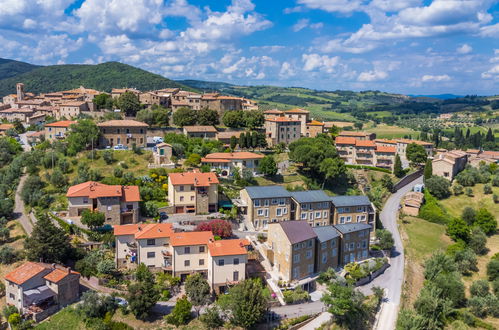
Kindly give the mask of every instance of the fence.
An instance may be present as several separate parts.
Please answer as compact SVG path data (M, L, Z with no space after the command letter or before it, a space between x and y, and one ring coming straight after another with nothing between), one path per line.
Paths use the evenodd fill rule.
M406 185L411 182L415 180L423 174L423 170L419 170L417 171L407 175L394 185L394 192L398 191L398 190Z

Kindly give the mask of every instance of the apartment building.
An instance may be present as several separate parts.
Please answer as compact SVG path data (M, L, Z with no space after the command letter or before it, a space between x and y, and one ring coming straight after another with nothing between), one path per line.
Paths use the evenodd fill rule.
M75 217L80 216L84 210L97 211L105 214L106 223L113 224L122 224L137 223L139 219L139 201L141 200L138 186L107 185L97 182L89 181L87 182L72 186L67 190L69 216Z
M236 111L243 110L243 98L227 96L223 96L217 93L207 93L201 96L201 109L206 108L217 111L221 115L227 111Z
M310 112L307 110L299 108L294 108L296 109L286 110L283 111L284 117L294 120L296 120L300 121L300 129L303 135L306 132L307 128L307 123L309 122L310 118Z
M148 92L144 92L139 94L139 99L140 103L148 106L157 105L162 106L166 108L170 106L171 94L167 93L163 93L156 91L152 91Z
M304 221L291 221L287 222L270 224L267 239L265 245L267 256L273 268L277 273L280 280L291 282L291 286L300 285L306 290L313 287L313 282L318 274L330 268L336 269L349 263L362 261L369 257L369 235L371 226L367 224L355 223L330 226L311 227Z
M100 129L99 147L104 148L119 145L126 146L131 149L134 144L138 147L145 147L147 143L146 135L148 126L146 123L133 120L111 120L96 124Z
M331 197L333 209L332 225L355 223L362 223L371 225L374 232L376 228L375 225L376 209L367 196L360 195L356 196L337 196Z
M394 139L397 143L397 154L402 157L406 157L406 150L408 145L414 143L423 146L428 156L433 156L433 150L434 148L433 143L423 141L407 139Z
M217 172L222 177L229 177L233 175L236 170L240 173L244 170L252 171L253 175L258 174L259 161L264 157L263 155L250 152L233 152L231 153L214 153L208 154L201 159L201 163L210 166L211 170Z
M324 272L330 268L336 269L339 267L340 243L341 238L338 230L333 226L329 225L329 226L314 227L312 229L316 235L317 243L316 241L315 260L315 267L314 269L316 273Z
M324 133L325 131L325 124L316 120L312 120L308 122L307 122L305 126L305 130L303 135L306 137L311 137L313 138L320 134Z
M215 173L185 172L183 173L170 173L168 177L168 201L171 213L187 213L204 214L218 211L218 187L219 181Z
M371 225L364 223L355 223L353 224L343 224L335 225L336 230L340 233L341 241L340 263L343 265L353 262L361 261L367 259L369 255L369 249L370 233L372 229Z
M218 132L217 129L213 126L184 126L183 129L183 133L187 136L193 138L214 139L216 138Z
M59 139L65 139L67 136L70 130L70 126L77 123L76 121L56 121L58 122L48 123L50 124L45 124L44 128L45 138L46 140L53 141Z
M183 281L188 275L198 272L207 275L208 267L208 243L213 240L213 234L209 231L203 231L199 232L184 232L174 233L171 238L172 254L172 264L173 270L172 275L180 277Z
M331 197L326 194L323 190L311 190L307 191L288 192L292 199L291 208L291 220L299 220L307 222L311 226L325 226L330 224L332 208Z
M436 155L432 162L433 175L440 176L452 181L457 174L463 170L464 170L468 161L468 155L466 152L459 150L454 150L442 153Z
M123 94L127 92L128 92L132 93L138 97L139 97L140 93L142 93L138 90L133 88L123 88L117 89L119 88L113 88L111 92L111 95L113 99L120 97Z
M6 304L15 306L20 312L20 314L25 315L37 322L42 320L56 312L61 308L74 302L79 298L79 284L80 274L71 270L55 264L50 265L41 263L31 262L27 262L8 273L5 277Z
M279 274L281 279L287 282L299 280L312 276L315 272L315 260L316 238L317 236L310 226L306 222L298 221L290 221L279 223L273 223L269 225L267 244L269 248L267 251L269 259L273 267Z
M337 137L348 138L353 138L357 140L375 140L376 138L376 134L374 133L363 132L353 131L341 131L337 136Z
M72 101L70 102L65 102L59 105L59 108L57 112L56 110L56 119L58 119L67 118L65 119L75 118L79 116L84 112L86 111L90 111L90 107L88 106L87 102L83 101Z
M208 277L210 286L217 294L227 292L229 286L236 284L246 278L246 265L248 261L247 251L246 247L250 244L247 240L241 239L231 239L229 240L210 240L208 244Z
M301 121L296 119L292 119L285 117L272 117L265 119L265 132L267 143L270 147L283 143L287 145L292 142L298 140L301 136Z
M377 145L375 141L365 139L361 140L353 137L344 137L338 136L335 140L336 149L340 158L347 164L372 166L386 168L392 170L394 165L396 152L396 148L391 146Z
M263 230L267 229L270 223L280 222L284 222L291 219L291 207L292 203L291 199L291 195L283 186L250 186L240 191L240 198L245 208L247 219L252 222L253 225L256 230Z
M201 101L202 95L197 93L186 91L179 91L173 95L172 94L171 105L172 111L175 112L179 109L183 107L189 108L193 110L200 110L202 109L201 105Z

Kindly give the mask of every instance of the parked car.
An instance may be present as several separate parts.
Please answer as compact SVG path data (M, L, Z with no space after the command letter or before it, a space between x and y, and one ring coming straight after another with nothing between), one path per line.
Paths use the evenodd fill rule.
M128 149L127 147L121 144L117 144L119 145L115 145L113 149L116 150L124 150Z
M153 142L156 144L162 143L164 142L163 138L158 136L154 136L153 138Z
M115 301L119 306L126 307L128 305L128 301L121 297L115 297Z

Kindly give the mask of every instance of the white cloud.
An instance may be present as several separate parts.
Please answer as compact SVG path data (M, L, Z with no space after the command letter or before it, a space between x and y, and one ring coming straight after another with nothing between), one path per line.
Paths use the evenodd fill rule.
M285 61L285 62L282 63L281 68L279 72L279 76L286 78L293 76L296 74L295 71L290 63Z
M371 82L385 79L388 77L388 73L384 71L372 70L371 71L361 72L358 77L357 80L361 82Z
M335 68L338 64L340 59L338 56L330 57L326 55L312 54L302 54L302 60L304 63L303 70L308 71L314 71L319 69L328 73L331 73L335 71Z
M312 9L318 9L330 12L350 13L356 11L360 10L362 4L362 0L298 0L297 2L308 7Z
M443 75L423 75L421 79L422 82L441 82L450 81L451 79L451 77L449 75L445 74Z
M296 32L300 31L305 28L309 25L310 21L309 19L300 19L297 23L293 25L292 29L295 33Z
M482 73L481 76L481 77L485 79L489 79L493 78L495 79L499 78L499 65L496 65L487 71Z
M472 52L473 48L469 45L468 44L464 44L460 47L459 47L456 49L457 53L462 54L467 54L471 52Z

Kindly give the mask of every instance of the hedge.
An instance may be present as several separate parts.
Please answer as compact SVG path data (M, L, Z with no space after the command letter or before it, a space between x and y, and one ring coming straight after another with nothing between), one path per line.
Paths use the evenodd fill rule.
M425 202L419 211L419 217L428 221L441 224L446 224L449 217L442 206L438 203L437 199L428 192L428 190L424 191Z

